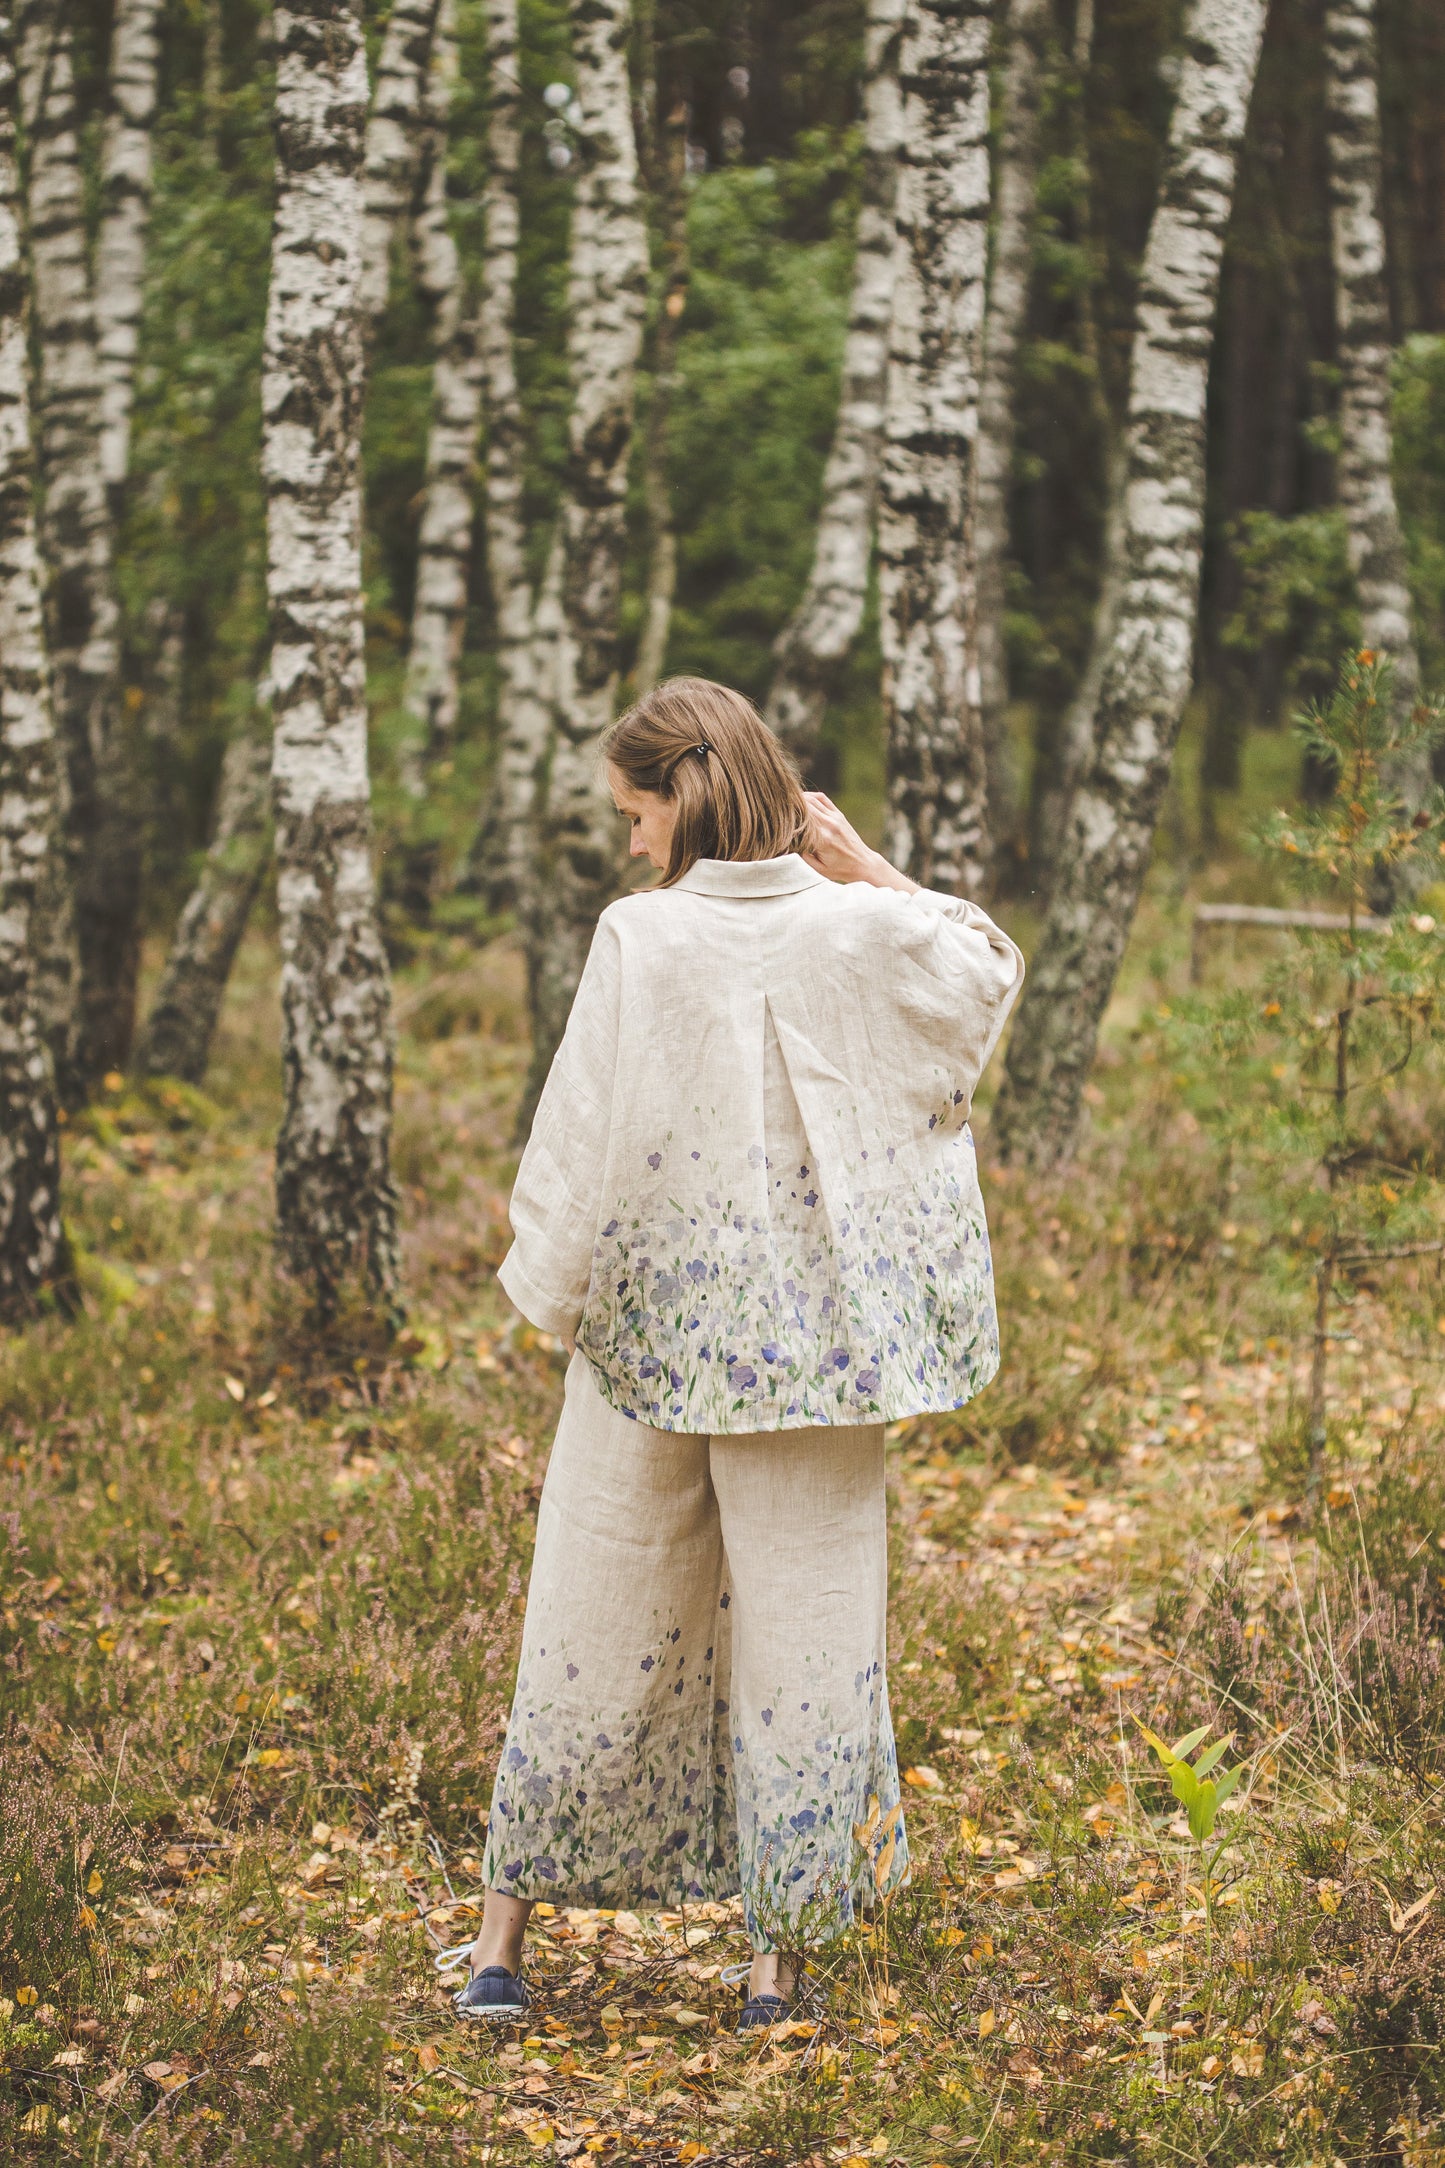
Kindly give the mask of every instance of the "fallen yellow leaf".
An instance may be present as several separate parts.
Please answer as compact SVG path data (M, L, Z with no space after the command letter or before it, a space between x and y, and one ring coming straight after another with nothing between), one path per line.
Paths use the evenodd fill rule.
M92 1870L86 1884L86 1893L90 1896L94 1896L100 1893L104 1885L103 1875L97 1870Z
M1339 1911L1343 1893L1342 1886L1336 1881L1324 1878L1318 1885L1316 1894L1319 1908L1328 1915L1334 1915Z
M538 2151L552 2142L555 2136L555 2129L549 2122L525 2128L524 2135L531 2146Z
M980 2039L987 2038L995 2029L995 2013L990 2009L980 2013L977 2023L977 2032Z

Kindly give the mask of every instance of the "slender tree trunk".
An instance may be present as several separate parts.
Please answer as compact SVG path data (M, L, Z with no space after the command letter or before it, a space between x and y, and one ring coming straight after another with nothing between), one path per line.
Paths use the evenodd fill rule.
M53 732L33 509L24 256L15 149L16 87L13 23L0 14L0 1314L25 1313L48 1287L65 1285L69 1264L60 1212L60 1162L53 1071L35 1006L31 940L43 869L54 838L57 753Z
M647 234L640 204L627 59L629 12L627 0L572 0L580 169L573 215L569 260L571 413L567 478L562 506L562 618L550 704L550 761L546 798L538 823L539 863L526 927L534 1051L523 1112L528 1120L567 1019L598 914L616 892L619 863L616 816L598 771L598 737L613 713L617 668L618 611L625 540L625 496L632 431L635 373L641 340L648 266Z
M472 543L475 474L482 403L482 366L475 313L465 306L457 251L447 217L445 194L446 116L455 61L451 0L440 0L431 69L429 176L424 210L418 222L419 279L435 310L435 360L425 488L404 702L416 728L404 763L404 780L415 798L425 795L425 767L448 754L455 740Z
M766 709L766 719L806 767L816 752L826 703L861 624L866 602L882 434L896 247L894 214L903 113L898 73L907 0L869 0L863 111L864 157L852 296L834 435L825 471L813 562L805 592L774 648L776 669Z
M102 211L95 256L95 309L103 389L101 421L101 463L106 484L114 490L124 482L128 467L133 381L144 286L146 236L152 185L152 129L156 104L161 0L117 0L112 37L110 103L102 154Z
M366 327L373 326L387 305L393 239L415 207L427 125L427 85L438 0L394 0L378 58L375 90L366 127L362 222L361 304Z
M975 895L986 890L990 871L985 762L979 705L971 519L988 222L989 9L985 0L918 0L909 17L902 58L903 134L897 204L898 235L879 509L879 579L889 777L887 848L892 861L928 886Z
M455 19L455 0L435 0L432 38L425 80L422 125L419 138L419 189L412 231L418 286L436 318L447 312L454 325L460 318L460 258L451 227L447 181L450 111L459 64Z
M392 1083L390 988L377 917L372 865L362 616L360 446L364 375L360 297L363 134L368 86L358 0L301 0L275 11L277 198L262 373L263 477L266 490L274 732L273 776L282 968L284 1111L277 1146L277 1247L280 1266L308 1287L323 1318L349 1275L363 1267L372 1293L389 1302L397 1287L396 1200L389 1165Z
M671 511L669 464L671 406L675 392L679 329L686 302L689 279L687 172L688 107L680 89L654 66L657 106L654 134L655 197L664 290L652 340L651 396L648 409L643 484L647 513L649 561L643 625L635 672L638 695L654 689L664 670L676 584L677 546Z
M1010 837L1018 823L1018 779L1007 731L1008 676L1004 629L1010 488L1015 438L1015 407L1018 354L1028 309L1039 164L1042 77L1052 14L1051 0L1011 0L1006 15L1008 42L1004 113L995 166L995 227L985 323L976 471L975 534L980 701L987 767L988 797L995 843Z
M134 1023L143 829L130 744L118 700L119 616L114 579L114 534L101 463L101 418L105 393L87 265L84 183L80 164L68 0L30 0L22 15L21 80L29 143L29 208L39 357L37 419L43 497L42 552L50 576L47 610L55 718L68 769L67 878L74 897L80 964L76 1014L44 1017L62 1093L69 1101L84 1097L103 1072L125 1065Z
M1129 483L1125 511L1125 581L1100 694L1094 762L1075 799L1050 909L1014 1028L991 1131L1004 1156L1047 1167L1072 1153L1101 1020L1134 917L1191 677L1203 533L1206 394L1225 230L1231 206L1236 166L1262 39L1266 0L1191 0L1185 23L1184 56L1161 189L1140 274L1127 437Z
M230 971L270 856L271 745L264 733L251 729L232 739L226 747L217 797L215 831L200 878L182 913L150 1014L139 1040L133 1066L141 1076L171 1075L197 1086L204 1082L213 1038Z
M484 197L484 265L476 319L477 350L481 363L487 415L486 530L488 570L499 648L498 752L496 774L461 886L485 897L491 910L521 907L534 855L531 825L550 712L537 675L550 653L534 652L533 599L528 571L526 531L522 515L525 435L515 367L514 333L519 225L520 98L516 0L487 0L489 75L488 168ZM554 639L560 613L561 529L555 534L538 608L537 644Z
M1341 375L1338 486L1358 593L1364 645L1393 657L1395 701L1407 712L1419 697L1420 675L1405 547L1392 478L1392 346L1387 290L1375 0L1330 0L1326 15L1327 140L1330 172L1331 240L1338 361ZM1432 783L1428 751L1423 750L1394 779L1412 812L1422 805Z

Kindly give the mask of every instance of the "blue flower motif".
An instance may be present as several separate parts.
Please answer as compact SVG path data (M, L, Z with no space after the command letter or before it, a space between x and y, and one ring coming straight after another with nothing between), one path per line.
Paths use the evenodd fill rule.
M757 1383L757 1372L748 1364L739 1364L732 1374L730 1382L733 1388L738 1391L748 1390Z
M654 1152L647 1155L647 1164L655 1171L660 1168L661 1162L661 1153Z
M687 1267L688 1276L696 1281L706 1278L708 1269L706 1262L700 1259L689 1260Z
M817 1204L818 1200L818 1196L815 1190L810 1189L803 1197L803 1202L806 1207L810 1209L814 1208Z
M607 1238L615 1234L619 1227L619 1221L614 1217L608 1221L601 1231L602 1238Z

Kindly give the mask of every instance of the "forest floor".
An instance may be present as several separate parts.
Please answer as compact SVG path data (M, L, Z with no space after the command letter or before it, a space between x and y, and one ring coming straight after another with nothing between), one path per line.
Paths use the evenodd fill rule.
M274 955L263 931L244 950L208 1095L116 1085L68 1134L68 1211L85 1259L86 1309L0 1344L0 2154L49 2161L849 2163L1108 2161L1445 2164L1445 1886L1442 1372L1405 1361L1390 1286L1363 1294L1334 1356L1331 1460L1318 1519L1304 1520L1302 1301L1261 1268L1198 1133L1155 1071L1117 1036L1095 1092L1097 1135L1066 1182L986 1177L1000 1285L1005 1372L971 1410L892 1433L892 1686L915 1867L911 1887L817 1964L792 2025L738 2042L719 1969L745 1952L731 1908L649 1915L539 1907L528 2024L498 2034L459 2027L431 1956L472 1932L490 1773L506 1716L535 1506L561 1390L560 1350L513 1321L491 1275L505 1245L510 1113L525 1056L515 960L506 944L401 976L396 1158L405 1207L408 1329L389 1345L360 1322L320 1348L269 1278L269 1144L276 1118ZM1194 1840L1136 1719L1172 1737L1206 1724L1245 1772L1206 1851Z

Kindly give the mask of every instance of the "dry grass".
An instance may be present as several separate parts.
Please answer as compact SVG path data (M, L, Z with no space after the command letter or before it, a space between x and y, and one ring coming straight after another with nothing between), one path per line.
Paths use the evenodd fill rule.
M1242 1272L1217 1174L1163 1084L1125 1062L1104 1070L1099 1132L1083 1170L1053 1192L994 1178L990 1194L1007 1334L1005 1377L965 1416L907 1426L894 1442L893 1673L917 1871L912 1889L817 1968L801 2020L782 2037L736 2043L717 1971L742 1948L733 1914L551 1914L536 1940L534 2029L497 2039L457 2031L429 1955L468 1932L493 1758L505 1717L535 1505L562 1376L555 1349L511 1325L490 1274L503 1245L510 1109L523 1057L516 971L504 948L436 963L404 989L396 1164L405 1188L411 1328L389 1349L358 1319L326 1349L308 1342L268 1279L268 1144L276 1113L270 954L260 937L245 954L210 1097L115 1094L70 1139L70 1216L86 1252L87 1310L0 1346L0 2154L33 2161L895 2161L1445 2162L1445 1897L1438 1795L1445 1745L1439 1375L1390 1353L1397 1312L1423 1305L1421 1282L1365 1297L1341 1353L1329 1517L1316 1536L1300 1526L1297 1406L1303 1331L1287 1290ZM1249 1762L1207 1908L1198 1852L1141 1750L1130 1713L1178 1731L1212 1720Z

